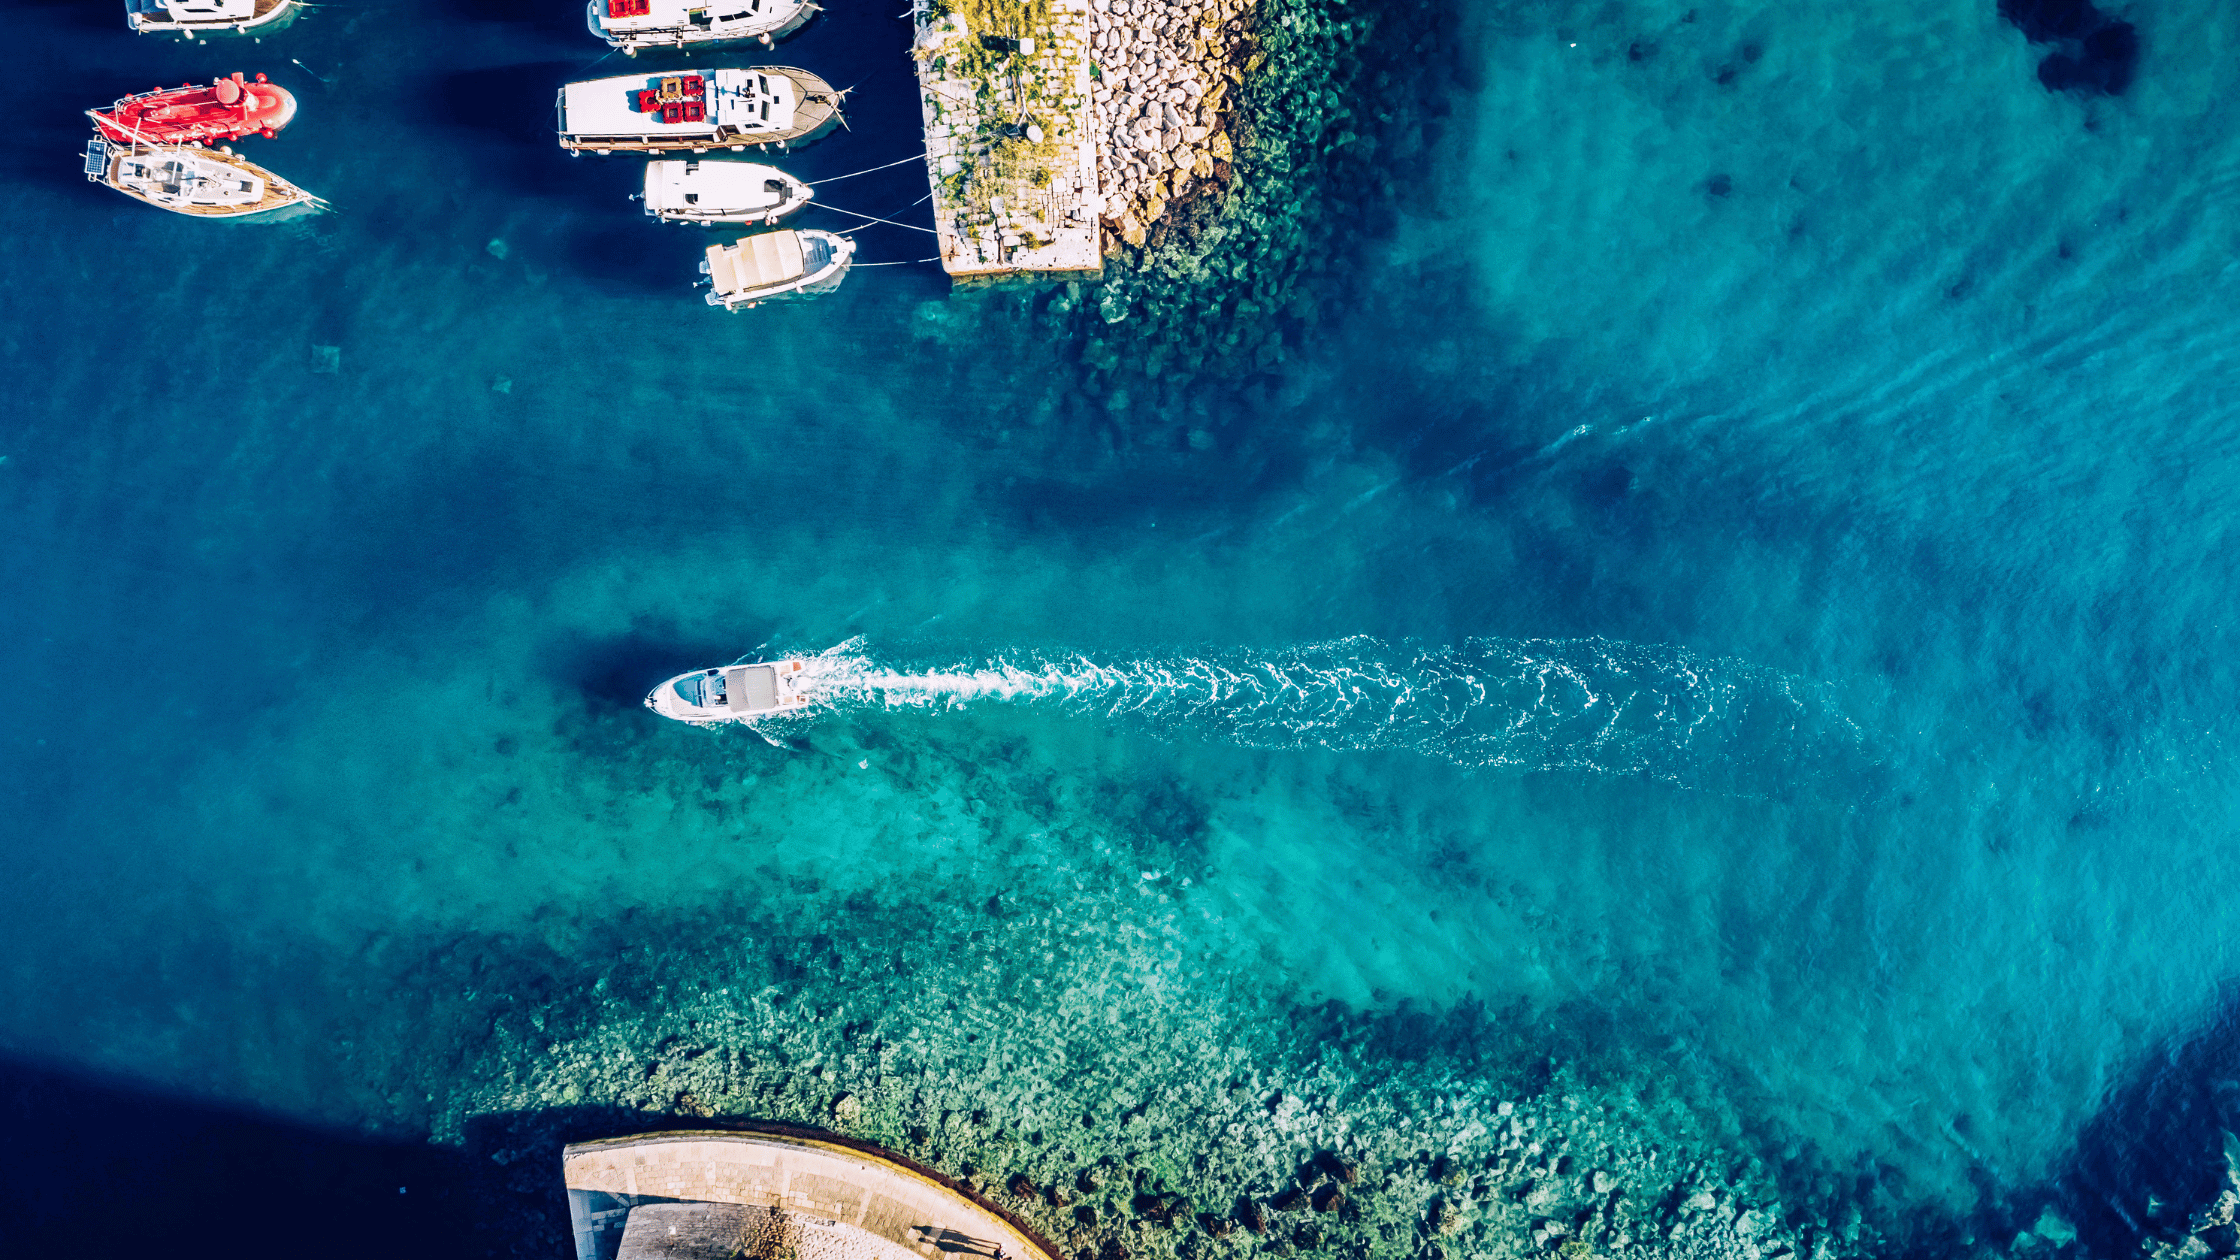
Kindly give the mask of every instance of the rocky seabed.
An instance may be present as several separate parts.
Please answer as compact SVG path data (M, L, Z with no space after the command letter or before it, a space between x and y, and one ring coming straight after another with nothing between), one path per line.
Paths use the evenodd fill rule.
M1403 1064L1348 1046L1342 1022L1307 1044L1269 1039L1266 1029L1296 1027L1296 1009L1249 984L1222 984L1231 967L1187 953L1188 894L1141 887L1122 906L1088 894L1017 913L990 906L930 937L865 935L855 946L821 938L814 980L746 986L684 994L672 984L654 1001L606 996L584 1030L556 1038L512 1024L441 1106L437 1138L483 1148L496 1164L517 1166L535 1190L554 1173L559 1143L589 1136L737 1119L811 1125L879 1143L960 1180L1022 1217L1073 1260L1249 1256L1684 1257L1694 1260L1810 1260L1869 1251L1875 1239L1853 1211L1838 1226L1793 1224L1764 1165L1725 1149L1688 1107L1541 1071L1538 1085L1433 1057ZM492 1120L505 1132L499 1150L487 1151Z

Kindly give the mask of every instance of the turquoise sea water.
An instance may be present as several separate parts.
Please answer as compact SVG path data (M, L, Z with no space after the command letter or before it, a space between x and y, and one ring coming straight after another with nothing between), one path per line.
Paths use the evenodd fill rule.
M1419 55L1455 73L1361 83L1358 135L1391 187L1327 226L1308 321L1262 371L1094 373L1046 290L953 295L928 267L864 268L828 301L726 318L688 289L702 237L637 215L633 161L566 159L546 134L550 87L599 60L567 6L331 5L265 43L190 50L130 38L104 7L25 7L4 198L0 769L0 1052L31 1070L341 1132L490 1155L492 1117L618 1132L678 1113L820 1112L837 1092L947 1114L1150 1116L1143 1150L1188 1149L1214 1078L1282 1083L1328 1142L1574 1075L1695 1107L1694 1141L1858 1197L1893 1236L1932 1218L2001 1239L2052 1200L2100 1243L2192 1175L2157 1099L2207 1085L2236 958L2235 513L2233 14L2192 0L2141 10L2139 78L2120 98L2046 92L2034 50L1989 2L1843 5L1484 4L1449 16ZM302 118L257 158L336 203L335 214L263 230L172 221L78 179L79 109L133 89L235 69L265 70L302 96ZM659 723L637 699L681 668L844 644L869 683L775 741ZM810 180L910 155L914 104L894 6L840 3L775 57L860 86L852 130L790 160ZM865 214L912 215L923 177L906 165L819 194ZM697 1036L739 1065L726 1093L658 1088ZM896 1111L870 1118L952 1173L969 1147ZM919 233L873 228L866 261L922 259ZM1342 39L1270 0L1298 49Z

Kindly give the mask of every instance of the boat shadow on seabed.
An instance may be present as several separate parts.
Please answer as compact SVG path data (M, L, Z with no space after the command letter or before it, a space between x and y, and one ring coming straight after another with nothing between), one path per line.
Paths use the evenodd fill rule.
M493 1167L487 1159L417 1141L377 1141L23 1063L0 1060L0 1129L12 1137L0 1146L0 1181L8 1186L7 1251L20 1255L176 1255L196 1230L188 1222L207 1221L203 1243L241 1257L386 1257L398 1254L398 1239L410 1239L410 1253L438 1258L482 1254L494 1240L475 1237L477 1185ZM237 1215L218 1206L246 1201L254 1207Z
M585 33L584 6L573 0L458 0L450 7L457 15L472 20L516 25L539 31L579 38Z

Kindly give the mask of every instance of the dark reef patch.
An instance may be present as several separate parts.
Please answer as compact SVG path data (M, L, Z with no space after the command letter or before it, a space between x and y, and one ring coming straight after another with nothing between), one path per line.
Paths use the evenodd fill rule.
M2038 78L2049 91L2075 91L2120 96L2134 79L2140 46L2134 25L2099 12L2088 0L1999 0L1999 14L2034 44L2054 44L2057 48L2039 63Z
M2074 1152L2048 1191L2055 1204L2073 1215L2080 1243L2088 1254L2170 1260L2231 1254L2240 1244L2233 1222L2240 1205L2240 1051L2240 988L2228 983L2214 1013L2191 1035L2174 1039L2138 1063L2128 1081L2111 1090L2099 1114L2084 1128ZM2033 1203L2022 1203L2015 1215L2025 1219Z

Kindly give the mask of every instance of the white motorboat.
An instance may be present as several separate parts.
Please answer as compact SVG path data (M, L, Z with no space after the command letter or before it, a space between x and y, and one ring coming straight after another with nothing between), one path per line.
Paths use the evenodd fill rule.
M821 7L812 0L589 0L585 16L590 32L631 57L646 48L672 48L753 40L767 47L801 29Z
M705 152L810 142L841 123L841 93L815 74L792 67L765 66L618 76L564 84L557 98L559 144L570 152Z
M739 238L734 244L709 246L700 268L712 288L706 297L707 304L735 311L773 300L812 297L831 292L840 285L852 261L855 247L850 239L818 230L783 229Z
M210 149L195 145L132 145L96 138L89 142L84 168L87 178L157 208L197 217L271 220L309 212L325 205L320 199L224 147Z
M643 704L660 716L697 725L715 725L729 722L750 723L806 709L815 699L814 672L799 658L778 661L695 670L664 681L647 695Z
M268 34L287 26L299 14L299 0L125 0L128 27L138 33L178 34L190 39L219 34Z
M648 162L642 199L645 213L664 220L683 223L757 223L772 225L808 205L814 194L808 185L771 165L726 160L673 159Z

